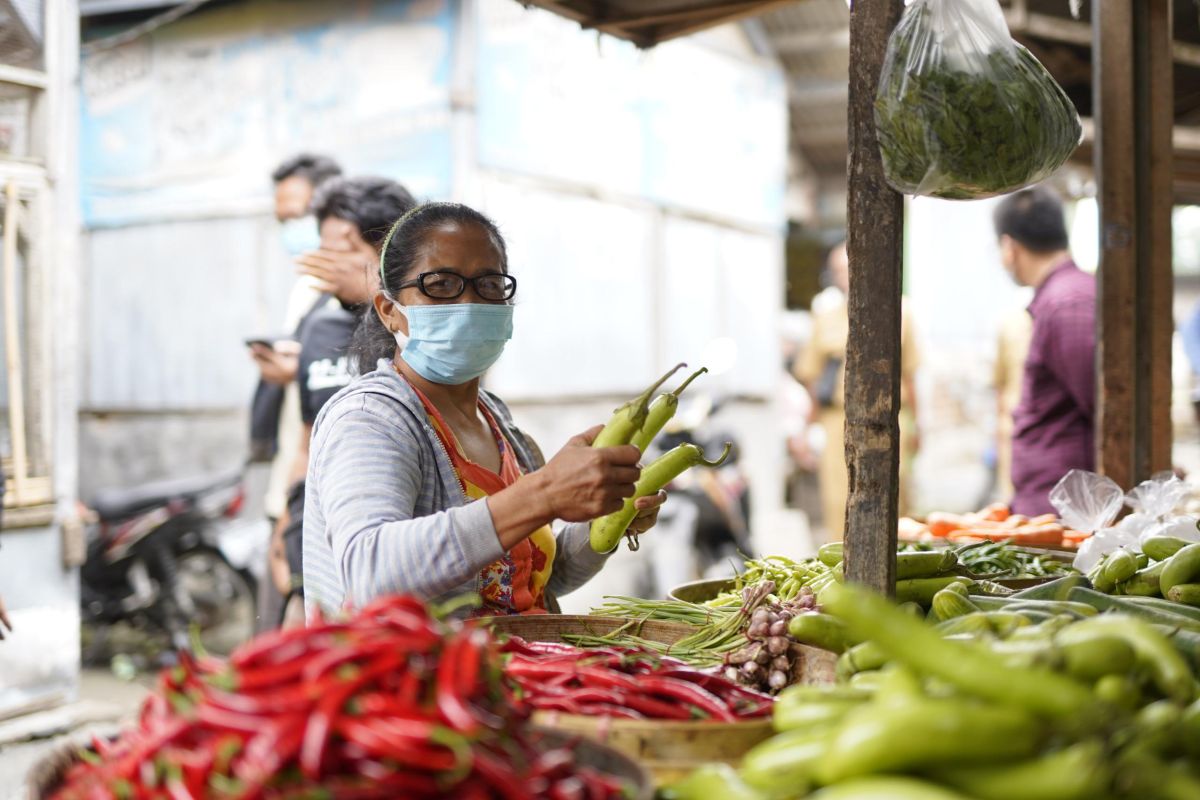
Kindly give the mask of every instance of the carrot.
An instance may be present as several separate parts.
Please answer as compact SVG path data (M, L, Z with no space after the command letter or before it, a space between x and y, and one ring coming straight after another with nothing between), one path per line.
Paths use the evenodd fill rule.
M968 521L960 515L943 512L932 512L926 518L926 523L933 535L939 537L945 537L950 533L968 527Z
M905 541L921 541L924 537L932 535L929 527L926 525L908 517L901 517L898 522L898 538Z
M981 511L982 519L997 522L1003 522L1007 521L1011 513L1009 507L1005 504L1001 503L997 503L989 506Z
M1046 514L1035 517L1028 520L1028 525L1046 525L1059 523L1056 515L1052 514Z

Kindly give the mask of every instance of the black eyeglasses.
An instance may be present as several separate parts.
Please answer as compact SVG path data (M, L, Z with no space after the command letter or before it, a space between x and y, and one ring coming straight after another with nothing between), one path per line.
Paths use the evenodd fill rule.
M425 295L433 299L445 300L456 299L464 293L468 284L472 285L477 295L482 299L490 301L508 301L515 295L517 282L515 278L505 273L486 273L469 278L451 270L420 273L415 279L402 283L397 289L399 290L415 286Z

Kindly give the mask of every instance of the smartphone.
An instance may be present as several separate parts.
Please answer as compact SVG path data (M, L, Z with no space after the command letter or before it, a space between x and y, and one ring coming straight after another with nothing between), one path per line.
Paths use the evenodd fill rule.
M276 342L283 338L279 336L257 336L244 339L244 342L247 347L252 347L255 345L261 345L268 348L273 348Z

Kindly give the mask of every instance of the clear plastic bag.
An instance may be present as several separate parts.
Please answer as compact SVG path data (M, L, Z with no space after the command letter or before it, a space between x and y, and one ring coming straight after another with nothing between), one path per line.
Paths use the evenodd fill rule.
M1126 501L1130 508L1137 512L1159 520L1163 520L1178 510L1188 498L1191 492L1190 486L1179 478L1172 472L1162 472L1139 484L1127 494Z
M1011 192L1049 177L1065 162L1083 138L1078 112L1064 92L1036 58L1011 38L997 0L912 0L890 38L875 104L875 119L886 179L893 188L904 193L956 199L983 198Z
M1083 542L1074 561L1075 569L1087 572L1106 554L1120 547L1137 545L1138 533L1123 527L1110 527L1126 502L1125 493L1113 480L1094 473L1081 470L1070 470L1049 493L1050 501L1067 527L1094 534Z
M1135 511L1127 519L1137 519L1143 521L1137 531L1139 544L1152 536L1172 536L1190 541L1200 541L1200 531L1196 529L1197 517L1179 513L1191 496L1191 486L1170 472L1163 472L1140 484L1127 494L1126 503Z

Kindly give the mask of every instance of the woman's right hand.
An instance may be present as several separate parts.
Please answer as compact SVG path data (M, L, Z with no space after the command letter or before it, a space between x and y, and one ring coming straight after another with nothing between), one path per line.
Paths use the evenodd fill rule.
M640 476L640 451L634 445L594 448L591 444L604 426L598 425L572 438L538 472L541 497L551 518L572 522L584 522L620 510L624 499L634 494L636 482Z

